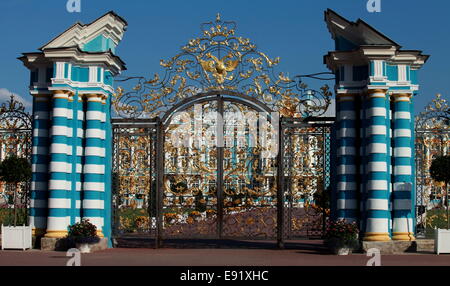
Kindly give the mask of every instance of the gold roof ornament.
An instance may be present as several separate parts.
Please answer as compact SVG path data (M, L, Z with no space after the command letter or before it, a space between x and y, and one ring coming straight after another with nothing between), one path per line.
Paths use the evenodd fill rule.
M168 60L161 60L160 64L165 71L161 74L155 74L150 80L143 77L129 77L120 81L134 84L127 92L122 86L117 89L112 102L115 109L118 114L125 117L154 117L161 116L173 106L185 99L198 94L213 92L221 93L225 91L242 94L256 99L274 111L283 110L283 116L321 115L326 112L331 101L331 92L326 84L320 91L310 90L302 81L302 76L290 77L282 73L275 74L274 68L280 61L279 57L271 58L258 50L256 46L248 39L235 35L236 23L231 21L223 21L218 12L215 21L201 24L202 36L189 40L186 45L182 47L180 53Z
M424 111L419 114L416 118L416 130L420 131L425 129L432 130L439 132L439 130L450 130L450 107L448 101L442 97L442 96L439 92L432 101L426 106Z

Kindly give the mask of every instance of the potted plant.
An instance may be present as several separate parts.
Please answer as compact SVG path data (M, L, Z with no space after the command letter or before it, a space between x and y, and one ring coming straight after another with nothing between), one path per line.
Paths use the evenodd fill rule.
M13 187L12 206L13 204L13 226L2 226L2 232L1 236L2 242L2 249L22 249L24 250L32 247L32 237L31 226L27 226L24 224L21 226L17 226L18 212L17 214L18 206L18 194L19 184L23 182L27 182L30 180L32 172L30 163L26 158L22 158L12 155L7 158L0 163L0 180L7 183ZM25 204L25 212L27 207Z
M80 250L81 253L90 253L92 246L100 241L100 239L97 234L97 228L94 224L90 223L88 219L82 219L81 222L76 223L70 226L69 227L67 238L71 244L75 244L76 248Z
M444 198L442 201L446 208L446 219L447 229L435 229L435 251L437 254L442 253L450 253L450 230L449 209L448 186L450 182L450 156L439 156L433 160L430 169L430 174L431 178L435 181L444 183Z
M340 255L347 255L351 253L355 249L358 247L358 235L359 231L356 223L349 223L344 220L339 220L335 221L330 221L327 226L325 233L325 243L335 254Z

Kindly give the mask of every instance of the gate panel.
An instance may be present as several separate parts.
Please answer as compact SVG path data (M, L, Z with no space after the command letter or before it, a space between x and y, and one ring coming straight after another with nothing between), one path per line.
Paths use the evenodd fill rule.
M113 122L113 194L112 198L113 210L113 234L116 238L125 237L156 237L156 197L157 193L156 188L156 154L155 150L156 146L156 125L154 121L139 121L132 123L126 123L118 121Z
M223 225L222 236L229 238L276 239L277 219L276 152L272 153L273 150L278 150L277 141L277 130L273 129L271 122L259 122L258 113L244 105L231 102L224 102L224 137L223 168L224 172L223 197Z
M214 143L217 125L217 101L211 101L198 104L174 115L165 131L164 140L164 171L162 191L162 238L218 238L218 232L217 215L218 211L217 186L217 148Z
M291 118L282 120L282 130L284 146L283 167L283 186L285 226L284 231L284 239L311 238L322 238L326 218L329 212L328 207L322 203L326 201L324 198L330 183L330 170L329 166L330 158L330 139L331 125L326 123L326 118L318 118L305 123Z

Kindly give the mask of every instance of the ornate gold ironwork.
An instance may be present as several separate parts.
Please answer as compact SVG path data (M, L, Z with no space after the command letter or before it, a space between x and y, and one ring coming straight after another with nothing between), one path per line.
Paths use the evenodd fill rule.
M417 187L416 196L417 205L422 207L424 211L417 210L416 214L419 234L423 232L426 224L426 210L437 207L442 206L443 202L443 189L440 183L434 182L431 178L429 171L433 159L438 156L450 154L450 108L448 102L438 93L435 98L424 108L426 109L416 117L415 124L416 137L415 141L416 163L416 183Z
M133 82L134 86L128 92L122 87L117 88L113 101L113 105L117 113L125 117L156 117L162 115L173 106L185 99L192 96L213 91L220 93L226 91L233 91L253 98L265 104L274 111L278 111L286 117L302 117L306 115L321 115L326 111L330 103L331 93L328 86L324 85L319 91L309 89L306 84L302 82L302 76L290 77L282 73L275 74L273 68L281 61L278 57L273 59L258 50L255 44L246 38L235 36L236 23L228 21L224 21L218 16L214 22L201 24L202 36L192 39L183 47L180 53L167 61L161 60L160 64L165 70L162 76L156 73L150 80L143 77L132 77L122 80Z
M31 115L25 111L25 107L21 102L17 101L13 95L11 95L9 100L1 104L0 109L0 161L12 155L15 155L19 157L24 157L31 160L31 132L32 124ZM13 188L8 188L8 185L4 182L0 182L0 205L7 203L13 195ZM19 195L19 199L22 204L26 205L28 200L27 191L29 188L28 182L20 186Z

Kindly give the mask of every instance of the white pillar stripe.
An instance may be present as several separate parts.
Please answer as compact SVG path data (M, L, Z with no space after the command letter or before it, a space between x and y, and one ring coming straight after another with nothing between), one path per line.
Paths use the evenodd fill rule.
M394 175L412 175L412 170L411 166L405 166L399 165L394 167Z
M367 149L368 153L374 153L383 154L387 154L387 145L384 143L372 143L368 145Z
M351 199L338 199L337 204L337 208L340 209L357 209L358 207L358 205L357 200Z
M384 199L379 199L369 198L368 200L367 198L366 205L367 209L374 210L389 210L389 207L388 200Z
M85 164L83 168L84 173L99 174L104 174L105 170L105 166L103 165L89 164Z
M356 172L356 166L354 165L339 165L337 169L337 173L338 175L349 174L355 174Z
M88 129L87 128L85 137L88 138L94 138L105 139L105 134L107 133L103 130L99 129Z
M84 199L82 205L83 203L83 209L104 209L104 201L102 200L92 200Z
M404 119L411 120L411 116L410 112L408 112L396 111L394 114L394 119Z
M394 150L394 156L397 157L411 157L412 154L411 149L410 147L395 147Z
M54 117L65 117L69 119L73 119L73 111L69 109L65 108L53 108L52 115Z
M369 162L368 165L367 171L370 172L387 172L387 163L385 162Z
M394 132L394 137L407 137L411 138L412 137L411 130L409 129L395 129Z
M388 190L388 182L385 180L368 180L367 183L367 189L370 190Z
M366 113L366 118L369 119L371 117L379 116L382 117L386 117L387 115L386 109L383 107L371 107L373 108L369 108Z
M70 209L71 207L71 201L70 199L56 198L49 198L48 201L48 207L54 209Z

